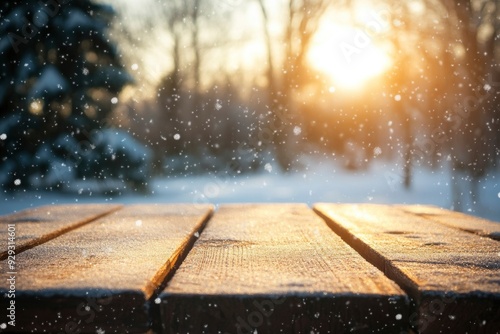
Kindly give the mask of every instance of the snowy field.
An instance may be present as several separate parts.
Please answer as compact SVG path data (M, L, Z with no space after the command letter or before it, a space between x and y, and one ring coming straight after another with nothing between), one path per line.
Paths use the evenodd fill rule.
M367 170L358 172L346 171L334 160L317 160L307 162L303 170L287 174L278 173L269 165L262 173L239 176L229 176L223 172L220 176L210 175L185 177L181 176L154 179L150 185L152 194L129 194L112 197L92 194L85 190L80 194L52 192L21 192L8 193L4 192L0 194L0 214L7 214L26 208L49 204L80 203L209 203L217 204L241 202L302 202L310 205L317 202L373 203L430 204L445 208L452 209L452 200L449 168L442 168L434 171L422 168L415 171L412 188L406 191L401 184L400 168L394 163L376 162L370 165ZM480 182L480 203L473 205L465 195L466 202L461 211L500 222L500 173L496 172ZM462 180L463 191L467 192L467 182Z

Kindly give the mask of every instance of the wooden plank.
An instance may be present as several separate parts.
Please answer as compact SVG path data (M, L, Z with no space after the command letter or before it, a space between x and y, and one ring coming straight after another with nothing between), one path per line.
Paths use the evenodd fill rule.
M18 254L28 249L52 239L73 229L77 228L103 216L121 208L121 205L98 204L84 205L44 206L22 211L18 213L6 216L0 216L0 260L6 259L8 255L8 225L14 225L15 237L15 252Z
M194 241L211 213L212 206L174 205L142 205L127 207L117 212L22 253L17 258L18 266L15 283L16 327L8 327L13 331L22 332L33 331L85 333L108 332L144 332L149 329L150 319L147 302L179 263ZM0 285L3 310L9 300L5 294L9 287L3 279Z
M306 333L314 332L329 333L356 331L364 332L371 331L398 332L406 328L401 318L408 316L408 299L400 288L367 262L330 230L307 206L298 204L232 205L222 206L211 220L201 236L157 301L163 322L161 330L167 333Z
M491 238L496 240L500 240L500 223L464 214L459 212L447 210L438 207L432 206L414 205L410 206L406 205L401 205L400 208L407 212L427 218L441 224L479 235Z
M327 222L331 228L373 264L385 271L386 275L394 280L408 292L415 304L414 312L409 320L414 330L427 333L493 333L500 330L500 244L495 241L442 225L416 215L405 212L397 207L365 204L361 205L317 204L314 208Z

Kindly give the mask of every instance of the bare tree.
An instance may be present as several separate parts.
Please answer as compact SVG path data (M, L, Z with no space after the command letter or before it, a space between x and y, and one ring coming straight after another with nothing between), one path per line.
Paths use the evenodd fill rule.
M293 163L292 151L289 147L294 139L292 134L293 122L297 115L295 108L294 95L309 79L309 64L305 61L310 48L313 36L318 30L321 19L326 10L333 2L325 0L289 0L286 4L286 18L283 29L284 33L283 39L282 62L280 67L274 65L276 58L272 45L272 38L269 31L269 16L263 0L258 0L263 18L265 43L267 51L267 73L269 104L271 109L270 122L274 130L273 143L279 165L285 171L289 171Z
M499 135L490 129L498 118L498 109L494 101L498 99L498 83L493 79L498 70L494 67L498 60L495 54L495 46L498 42L499 12L499 1L483 1L479 7L475 7L470 0L445 1L455 23L456 37L465 52L456 59L458 84L460 84L462 96L457 96L456 113L460 117L455 117L451 154L452 164L454 207L458 210L462 209L463 199L462 193L470 193L473 206L479 201L478 182L495 163L499 155L495 143ZM460 190L459 171L465 172L469 180L470 190ZM489 34L484 33L486 26L491 29Z
M272 45L272 38L269 29L269 17L263 0L257 0L259 4L261 11L263 19L263 28L265 39L265 43L267 51L267 70L268 92L270 104L275 99L278 92L278 88L276 86L276 80L274 70L274 55Z

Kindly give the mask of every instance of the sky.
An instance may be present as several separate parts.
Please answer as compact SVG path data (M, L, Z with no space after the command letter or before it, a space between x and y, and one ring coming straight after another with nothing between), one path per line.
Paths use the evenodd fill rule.
M380 43L388 29L388 24L385 20L383 7L370 6L362 1L360 6L354 6L354 11L334 10L326 13L312 46L308 59L316 69L325 74L329 80L332 89L354 89L362 87L368 80L384 73L391 66L391 61L388 50ZM227 18L226 30L219 31L201 30L201 40L208 40L213 36L219 36L215 43L203 49L203 69L213 78L226 73L251 73L257 76L257 85L264 75L255 71L255 64L261 64L266 61L266 52L263 36L262 15L256 1L229 0L218 0L214 6L212 13L203 13L202 15L220 15ZM169 55L172 47L172 42L169 36L158 28L150 27L145 30L143 19L151 16L152 12L159 2L154 0L135 1L127 0L109 0L104 2L113 5L124 19L117 23L117 29L121 26L131 26L136 35L137 45L124 51L127 66L134 66L133 73L141 84L137 88L148 91L149 86L154 86L173 66ZM283 8L284 1L268 1L266 5L270 18L269 30L276 41L283 32L280 23L280 12ZM278 58L281 46L275 43L272 50ZM221 33L230 44L226 44L220 38ZM228 15L236 10L239 14L235 16ZM359 26L353 27L353 17ZM223 44L217 45L221 40Z

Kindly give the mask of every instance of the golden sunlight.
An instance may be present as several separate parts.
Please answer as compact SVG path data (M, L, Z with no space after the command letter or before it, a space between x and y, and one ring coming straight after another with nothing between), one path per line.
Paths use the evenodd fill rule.
M333 85L342 88L351 90L360 89L371 79L376 77L382 74L389 69L391 62L389 55L383 48L376 44L372 35L352 27L339 25L328 23L328 27L321 28L314 40L308 56L309 61L315 69L323 73L331 80Z

